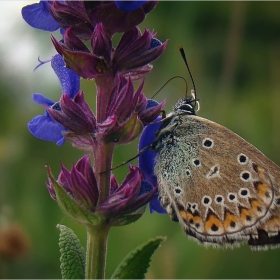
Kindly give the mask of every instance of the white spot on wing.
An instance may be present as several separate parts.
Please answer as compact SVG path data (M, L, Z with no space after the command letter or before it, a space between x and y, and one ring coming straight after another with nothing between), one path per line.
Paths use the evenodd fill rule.
M221 177L219 172L220 168L220 166L221 165L217 164L211 167L209 172L206 174L206 178L209 179L211 179L217 177Z

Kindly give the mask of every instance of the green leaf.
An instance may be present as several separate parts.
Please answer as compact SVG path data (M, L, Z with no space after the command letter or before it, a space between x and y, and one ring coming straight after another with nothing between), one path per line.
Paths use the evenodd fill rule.
M57 227L60 231L59 242L60 251L61 255L60 259L61 265L60 264L62 279L85 279L85 252L83 248L80 243L78 238L72 230L63 225L57 225Z
M139 246L134 250L127 255L120 264L112 275L111 279L144 279L147 271L150 265L151 258L155 251L160 245L162 241L165 241L166 237L159 237L161 236L151 239L147 242Z

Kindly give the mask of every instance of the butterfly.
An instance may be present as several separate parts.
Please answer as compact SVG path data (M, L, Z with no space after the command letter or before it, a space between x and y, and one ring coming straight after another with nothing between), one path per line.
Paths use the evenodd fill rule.
M160 203L166 210L171 219L180 223L186 234L204 245L223 246L231 247L239 245L243 242L248 242L252 249L263 249L280 246L280 168L255 147L233 132L225 127L209 120L196 115L197 102L194 90L192 96L178 101L171 113L162 119L162 124L155 135L155 139L149 148L157 153L155 169L158 185Z

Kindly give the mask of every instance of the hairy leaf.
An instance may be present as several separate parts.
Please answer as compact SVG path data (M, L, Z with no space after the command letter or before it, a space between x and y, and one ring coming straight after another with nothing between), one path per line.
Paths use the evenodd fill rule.
M60 231L59 242L61 256L60 258L61 266L60 265L62 277L64 279L85 279L85 252L79 241L78 237L74 233L71 229L63 225L57 225L57 227Z

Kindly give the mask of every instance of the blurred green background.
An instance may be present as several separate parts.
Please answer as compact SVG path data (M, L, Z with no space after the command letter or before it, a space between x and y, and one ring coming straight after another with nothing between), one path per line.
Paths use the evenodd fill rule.
M156 31L160 40L169 39L168 47L162 57L153 63L155 69L146 77L145 92L149 98L172 76L179 75L189 78L177 47L180 44L184 46L192 73L194 77L201 108L199 115L226 126L256 146L275 162L280 163L280 2L175 2L161 1L141 25L141 29L147 28ZM33 72L39 54L43 60L51 57L55 53L49 38L50 34L32 29L21 18L20 9L26 3L22 1L0 1L1 28L0 59L0 199L0 228L6 223L16 222L22 226L30 240L30 248L23 258L13 261L0 261L0 276L8 278L61 278L59 264L58 231L55 224L61 223L72 228L85 246L86 240L86 232L84 228L65 217L56 204L50 197L45 186L46 178L45 163L50 164L56 177L59 171L59 163L62 162L69 168L84 154L74 149L67 143L62 147L34 138L28 131L26 125L34 116L43 113L43 108L32 102L31 96L32 92L39 92L56 101L61 93L58 81L48 64ZM178 224L170 220L167 215L151 214L147 210L143 217L135 223L124 227L113 228L109 236L107 268L107 277L109 277L123 257L131 250L148 239L158 235L167 236L167 240L153 257L151 268L146 278L280 278L280 249L267 251L252 252L247 245L231 250L205 248L188 239ZM170 111L175 102L185 94L185 84L179 79L168 84L155 98L159 101L167 99L166 111ZM136 154L137 146L136 140L132 145L117 148L114 159L115 165ZM81 81L89 103L94 104L94 84L89 81ZM124 166L115 171L119 182L123 179L128 169Z

